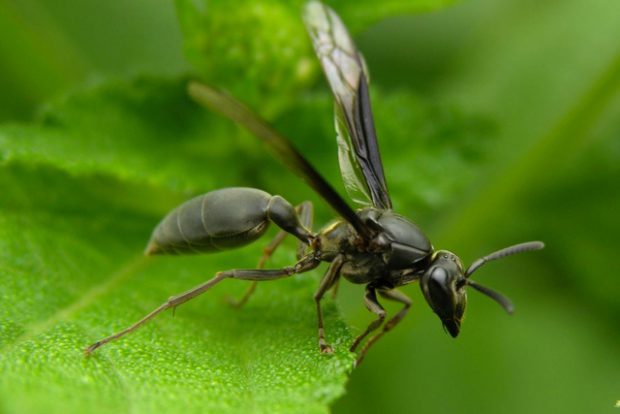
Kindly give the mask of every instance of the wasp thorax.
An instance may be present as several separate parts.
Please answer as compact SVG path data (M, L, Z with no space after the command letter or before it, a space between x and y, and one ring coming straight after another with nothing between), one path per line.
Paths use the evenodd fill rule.
M463 266L459 258L451 252L441 250L436 252L433 256L429 267L420 280L420 285L425 298L430 306L442 321L444 328L449 332L452 337L456 337L459 333L461 320L465 310L467 300L465 288L466 280L464 276Z

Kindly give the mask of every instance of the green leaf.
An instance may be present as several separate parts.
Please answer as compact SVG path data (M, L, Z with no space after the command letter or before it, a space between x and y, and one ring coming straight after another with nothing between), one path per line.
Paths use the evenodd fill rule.
M42 112L38 123L28 128L18 125L5 126L0 133L0 159L5 162L16 161L50 165L75 174L109 174L119 179L164 186L172 189L187 190L214 185L212 171L226 168L222 157L232 155L233 147L215 139L209 140L209 136L224 136L234 129L228 124L214 123L186 97L184 79L164 81L144 77L130 83L118 80L97 85L80 94L76 94L51 104Z
M141 255L152 228L171 206L185 198L170 188L187 187L213 188L227 169L225 158L204 139L210 134L226 145L225 155L234 152L232 143L221 132L231 128L213 126L204 112L186 99L184 81L158 82L152 80L102 86L71 98L48 111L39 125L2 127L0 146L3 162L0 177L0 295L4 304L0 313L0 399L4 412L326 412L326 404L342 393L353 356L346 350L352 339L330 299L325 300L327 336L337 350L334 356L323 356L317 351L315 306L312 297L319 273L315 272L260 286L256 295L242 310L233 309L223 301L228 296L240 296L247 285L233 281L221 284L202 297L179 308L174 320L167 313L132 335L102 349L86 360L81 352L86 345L132 323L169 297L211 278L217 270L254 266L267 239L247 248L211 256L145 258ZM282 248L269 265L277 268L294 262L294 249L291 242Z
M301 17L304 0L284 2L275 0L256 2L252 0L237 1L233 8L227 1L193 0L177 0L176 4L181 23L187 57L202 78L209 83L228 88L234 95L241 96L254 106L260 106L268 116L277 113L295 99L300 89L318 75L318 63L312 51ZM435 9L450 4L453 0L419 0L415 1L393 0L380 2L347 0L335 2L333 6L351 31L356 32L367 25L389 16Z

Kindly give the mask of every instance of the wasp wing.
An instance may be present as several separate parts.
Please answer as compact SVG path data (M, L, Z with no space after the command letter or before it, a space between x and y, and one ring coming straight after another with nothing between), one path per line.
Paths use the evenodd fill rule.
M317 1L311 1L305 7L304 20L315 50L331 88L335 99L335 117L338 140L340 169L348 193L355 202L364 205L371 204L382 209L390 209L392 205L387 188L378 146L368 90L368 77L363 58L356 48L346 28L334 11Z
M242 126L265 143L276 155L280 160L303 179L320 195L346 220L353 226L358 233L367 240L370 240L371 232L354 211L333 188L299 152L294 148L290 141L281 135L264 120L241 102L230 95L201 83L193 81L188 86L188 93L195 101L228 118Z

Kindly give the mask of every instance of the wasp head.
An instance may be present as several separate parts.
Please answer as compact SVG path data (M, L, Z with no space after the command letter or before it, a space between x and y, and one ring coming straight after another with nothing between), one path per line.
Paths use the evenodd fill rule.
M497 251L476 260L465 271L459 258L451 252L443 250L436 251L431 258L430 264L420 279L420 285L426 301L441 320L445 329L454 337L458 336L467 301L465 288L469 286L489 297L498 303L509 314L513 312L514 308L510 300L498 292L477 283L470 279L471 275L487 262L522 252L543 249L544 243L537 241L514 245Z
M459 258L449 251L441 250L434 253L430 265L428 269L421 278L420 285L424 296L429 305L441 320L444 327L453 338L459 335L461 321L466 307L467 297L465 289L466 281L462 264Z

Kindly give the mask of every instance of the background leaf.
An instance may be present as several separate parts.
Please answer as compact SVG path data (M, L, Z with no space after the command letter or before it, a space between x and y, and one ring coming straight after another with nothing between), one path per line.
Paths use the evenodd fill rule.
M177 0L176 5L184 37L185 50L189 60L201 77L211 83L227 88L235 95L241 95L252 105L261 107L267 116L271 116L292 103L301 89L318 75L318 63L311 52L311 46L301 19L302 10L305 0L283 2L275 0L261 1L246 0L237 2L233 9L226 1L188 0ZM355 32L380 19L398 14L435 9L450 4L453 0L420 0L416 1L391 0L382 2L339 1L336 5L340 16L347 22L347 27Z
M96 0L84 0L77 3L70 0L0 0L0 33L6 41L0 43L0 87L2 94L0 101L0 120L28 120L39 105L54 96L102 74L117 75L146 71L152 73L171 75L187 70L188 66L184 58L181 43L181 33L177 23L174 7L166 0L135 0L131 2L113 1L102 3Z
M185 94L185 80L159 80L152 77L141 77L134 82L118 80L96 85L83 92L50 104L39 114L39 123L26 128L21 125L7 125L0 134L3 160L56 167L75 175L84 174L105 174L134 183L145 183L186 191L205 186L214 186L213 172L225 168L225 157L232 157L236 150L224 141L210 140L205 144L205 137L230 135L233 128L229 125L214 122L199 108L192 104ZM233 175L242 171L234 169Z

